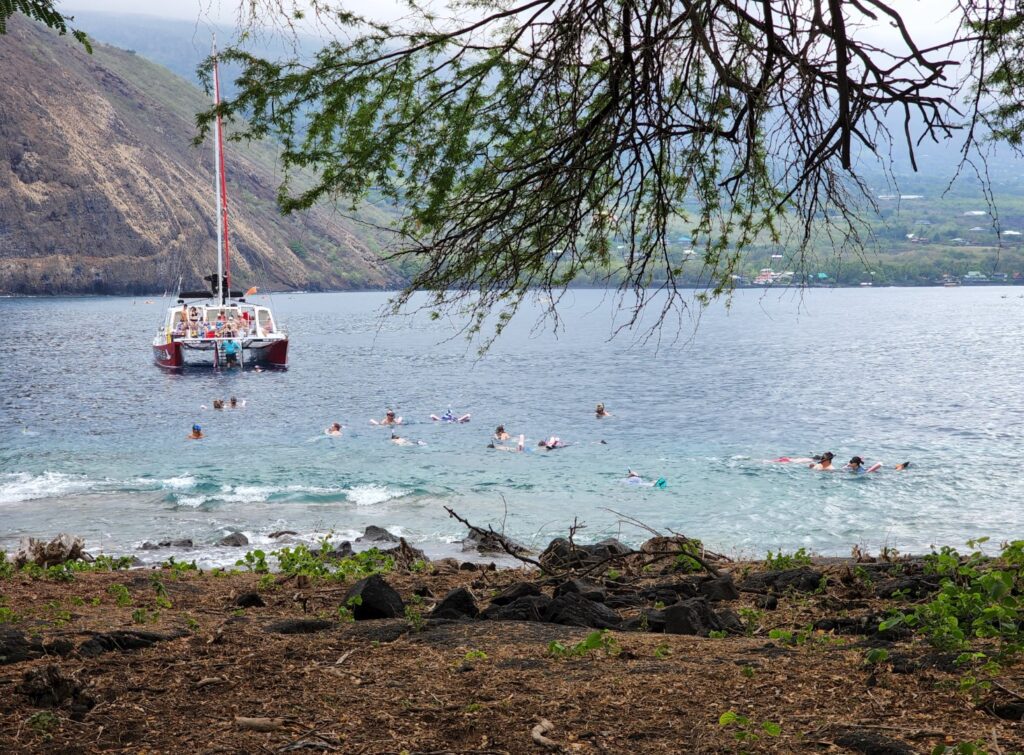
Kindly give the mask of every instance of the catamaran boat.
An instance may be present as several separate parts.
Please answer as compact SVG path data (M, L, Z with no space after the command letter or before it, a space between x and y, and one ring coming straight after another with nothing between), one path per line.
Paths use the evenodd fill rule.
M288 336L275 319L269 307L246 302L246 297L257 294L256 287L244 291L231 289L228 218L221 118L218 113L214 125L214 144L217 221L217 273L204 278L210 285L209 290L179 291L176 304L168 308L164 321L153 340L154 359L159 366L170 369L178 369L194 364L223 368L262 365L281 368L287 367ZM219 105L219 80L215 46L213 60L214 105Z

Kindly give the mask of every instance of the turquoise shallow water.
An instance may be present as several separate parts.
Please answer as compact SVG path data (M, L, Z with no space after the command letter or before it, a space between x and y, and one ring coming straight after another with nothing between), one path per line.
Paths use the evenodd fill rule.
M646 533L621 525L611 509L703 539L711 548L749 555L803 546L823 554L846 554L853 544L916 551L985 534L997 540L1024 537L1024 486L1021 482L1024 290L995 288L812 290L800 293L739 291L729 311L715 305L675 343L612 337L614 300L601 291L570 291L562 301L563 331L536 329L530 315L515 323L482 360L456 333L456 323L419 317L380 321L384 294L278 295L274 309L293 337L290 369L284 372L166 374L152 364L149 343L163 306L129 298L2 299L0 310L5 332L0 354L0 548L13 549L21 535L82 534L94 551L132 553L143 540L193 538L192 556L215 563L235 556L212 545L228 531L243 531L259 544L274 530L291 529L310 539L329 532L350 538L372 523L401 532L434 554L451 551L464 530L443 511L446 504L477 523L500 525L519 540L543 544L578 517L590 539L613 535L639 543ZM806 455L827 450L843 461L856 453L891 468L865 479L765 461L781 455ZM553 433L572 445L556 452L502 453L485 448L497 423L535 442ZM402 432L426 445L399 448L367 422L390 406L411 423ZM665 490L624 485L626 469L669 480ZM436 425L428 417L448 408L473 415L466 426ZM200 408L230 394L245 400L244 409L221 412ZM201 443L184 440L193 421L209 435ZM340 439L322 435L332 420L348 426ZM592 408L602 400L615 416L597 422ZM890 466L909 458L915 468L898 474Z

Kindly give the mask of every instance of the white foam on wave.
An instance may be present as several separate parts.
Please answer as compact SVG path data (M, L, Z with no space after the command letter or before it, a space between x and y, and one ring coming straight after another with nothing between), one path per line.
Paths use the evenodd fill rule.
M192 488L196 485L196 478L189 474L185 474L165 479L160 481L163 487L175 490L184 490Z
M377 505L406 495L407 491L375 484L356 485L346 492L348 500L359 506L368 506Z
M228 485L215 492L191 495L177 495L177 505L196 508L208 503L265 503L275 496L285 495L300 498L305 495L318 497L329 496L337 496L338 500L344 500L359 506L374 506L407 495L408 491L376 484L364 484L347 488L295 485L281 486L259 485ZM190 486L182 482L180 489L187 490Z
M52 472L45 472L40 474L22 473L8 473L0 476L0 503L14 503L86 492L100 483L83 476Z

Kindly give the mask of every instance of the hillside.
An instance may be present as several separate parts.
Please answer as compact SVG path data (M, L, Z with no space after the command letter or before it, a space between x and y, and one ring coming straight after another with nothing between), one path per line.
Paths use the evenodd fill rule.
M193 145L195 113L208 105L205 95L186 81L130 52L98 44L92 57L68 41L17 18L0 44L0 173L0 293L132 293L163 291L179 281L192 288L216 266L212 147ZM298 216L280 217L274 198L280 180L271 147L232 145L228 148L227 167L232 229L233 268L237 284L302 289L387 287L400 283L399 276L380 259L380 239L361 225L339 217L331 208L320 208ZM364 219L384 224L388 219L369 208L360 211Z

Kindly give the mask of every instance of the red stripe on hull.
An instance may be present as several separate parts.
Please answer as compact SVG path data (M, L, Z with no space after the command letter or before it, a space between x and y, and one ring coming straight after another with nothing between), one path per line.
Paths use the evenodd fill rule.
M154 357L156 362L159 366L167 368L181 368L183 365L183 358L180 344L174 342L158 345L153 345Z
M283 368L287 367L288 340L283 340L274 343L267 348L263 355L263 361L268 364L275 367Z

